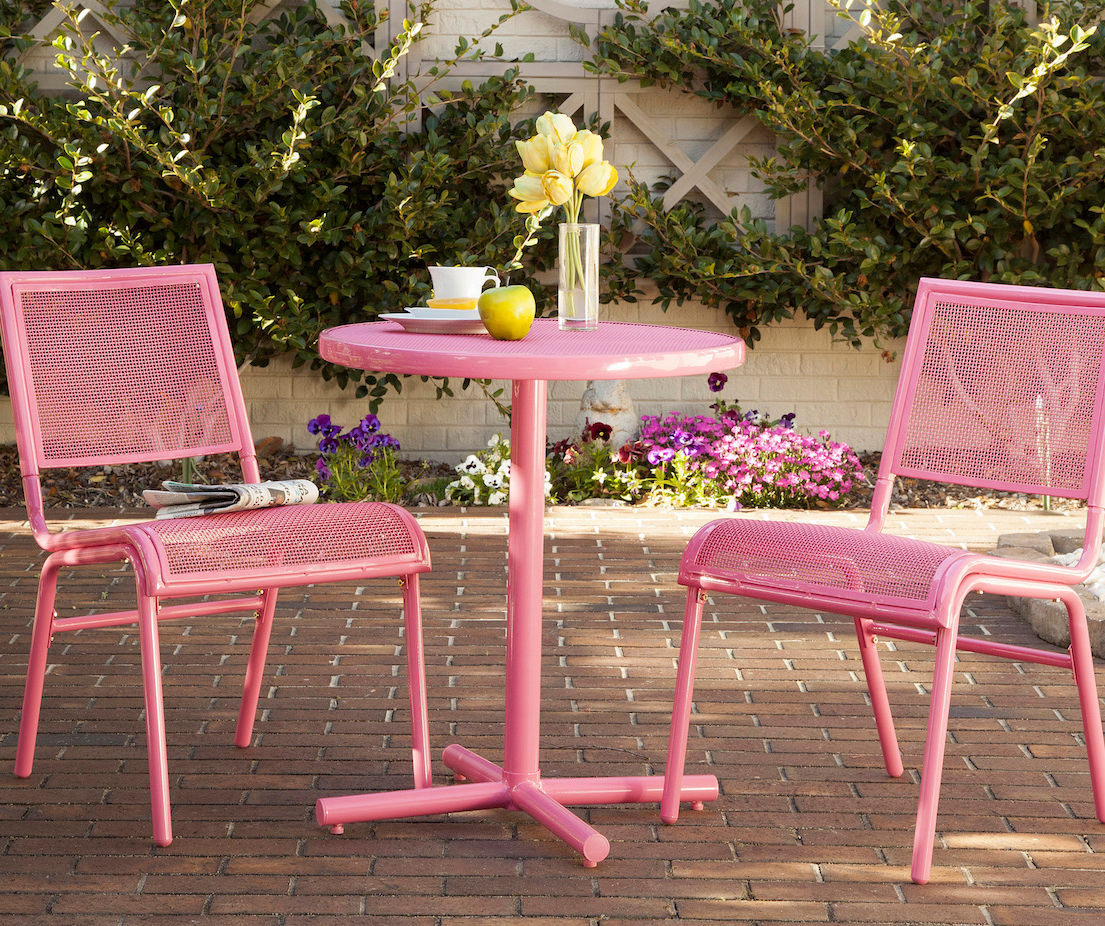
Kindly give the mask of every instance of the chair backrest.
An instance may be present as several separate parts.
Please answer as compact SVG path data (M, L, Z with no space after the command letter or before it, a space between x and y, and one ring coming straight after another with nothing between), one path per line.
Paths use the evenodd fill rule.
M41 469L173 459L233 451L252 458L253 447L216 277L212 265L88 271L0 273L0 315L6 366L24 478L37 477Z
M1087 500L1098 507L1102 500L1102 453L1105 393L1105 293L931 279L920 281L879 478L896 475L1019 492Z

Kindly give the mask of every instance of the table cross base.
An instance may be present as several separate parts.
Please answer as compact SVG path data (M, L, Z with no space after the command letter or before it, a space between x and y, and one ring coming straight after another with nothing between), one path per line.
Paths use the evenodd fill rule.
M443 751L443 760L464 783L399 791L321 798L316 802L316 819L320 825L329 826L334 833L341 833L346 823L495 808L523 811L582 855L584 867L593 867L609 854L609 840L563 805L570 804L658 803L664 789L664 776L644 776L542 779L538 776L512 776L496 764L459 745L451 745ZM717 799L719 791L717 779L711 775L690 775L683 777L680 798L700 810L704 801Z

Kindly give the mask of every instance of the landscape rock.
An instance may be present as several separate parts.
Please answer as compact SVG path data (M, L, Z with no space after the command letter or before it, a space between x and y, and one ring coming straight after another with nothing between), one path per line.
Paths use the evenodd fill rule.
M1048 532L1002 534L992 555L1038 562L1051 560L1054 556L1073 553L1082 547L1083 533L1074 529ZM1033 599L1006 595L1006 601L1012 610L1026 621L1040 639L1057 646L1070 647L1070 638L1068 616L1066 606L1054 599ZM1085 608L1092 652L1099 657L1105 657L1105 602L1099 599L1085 586L1075 586Z

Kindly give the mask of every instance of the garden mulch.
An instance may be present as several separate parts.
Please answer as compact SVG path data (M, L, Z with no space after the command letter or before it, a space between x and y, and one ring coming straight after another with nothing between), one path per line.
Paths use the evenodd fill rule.
M356 921L387 926L636 926L664 922L695 924L1100 924L1105 918L1105 825L1094 820L1074 684L1067 672L965 654L958 668L932 883L913 885L908 870L932 656L930 648L902 644L884 649L884 664L908 772L897 781L884 774L849 620L728 597L708 604L688 761L691 771L717 774L722 796L670 826L661 824L654 804L579 809L612 840L611 855L593 870L524 815L504 810L349 825L340 837L315 824L312 807L319 796L410 787L399 591L393 581L291 590L280 597L254 743L242 750L231 743L249 627L235 617L172 621L161 627L175 839L167 849L151 844L137 634L117 629L59 636L52 651L34 772L26 781L11 777L39 554L20 508L0 511L0 919L8 924L325 926ZM543 674L542 769L546 775L648 774L662 770L683 596L674 578L685 541L714 512L552 507L548 510ZM422 579L435 784L449 782L439 751L456 740L495 758L501 756L506 536L504 509L415 509L429 540L435 568ZM994 508L895 510L890 530L986 550L1001 533L1077 526L1082 514ZM87 603L114 609L129 601L127 574L95 567L63 575L60 614ZM971 602L964 629L1028 645L1035 640L999 597L977 595ZM858 526L867 513L859 510L750 514ZM106 515L74 509L59 515L92 526ZM107 519L144 517L144 512L115 510Z

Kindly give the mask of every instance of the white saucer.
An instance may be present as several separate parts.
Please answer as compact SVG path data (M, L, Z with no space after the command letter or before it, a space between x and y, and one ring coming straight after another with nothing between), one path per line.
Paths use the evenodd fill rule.
M406 313L389 313L378 315L379 320L397 323L405 330L412 333L435 334L487 334L486 330L478 315L474 318L468 317L457 317L458 313L454 311L446 318L426 318Z
M479 319L478 308L457 310L426 307L419 307L406 307L403 312L422 318L445 319L455 319L459 318L472 319Z

